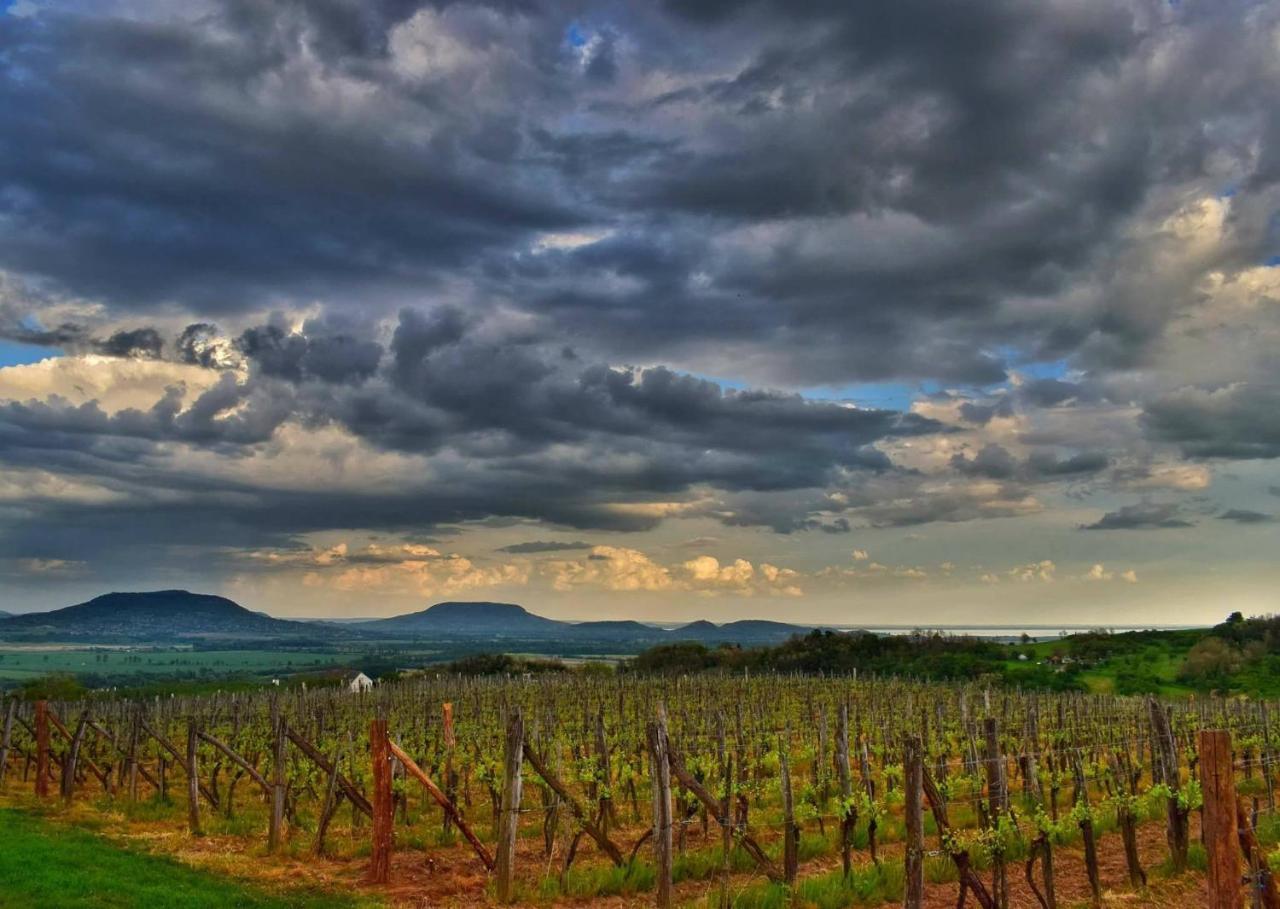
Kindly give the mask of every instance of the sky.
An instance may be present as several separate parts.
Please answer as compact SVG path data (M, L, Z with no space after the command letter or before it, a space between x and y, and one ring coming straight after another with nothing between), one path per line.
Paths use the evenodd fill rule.
M856 3L755 0L413 2L409 0L92 0L3 0L0 4L0 610L54 609L107 591L178 587L219 593L278 616L382 616L456 599L512 601L554 618L772 619L849 624L1182 624L1277 611L1280 560L1280 6L1234 0Z

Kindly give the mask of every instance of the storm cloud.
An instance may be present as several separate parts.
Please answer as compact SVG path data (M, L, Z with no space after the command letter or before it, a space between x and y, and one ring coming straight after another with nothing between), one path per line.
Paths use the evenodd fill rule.
M51 0L0 11L0 358L1 464L0 557L46 560L144 562L130 545L159 547L181 564L238 565L235 549L327 551L323 534L496 534L481 550L516 557L589 547L554 535L657 534L671 522L834 552L854 530L887 536L904 527L1044 523L1072 548L1098 544L1092 530L1184 528L1248 536L1253 513L1230 505L1266 488L1259 477L1280 454L1280 140L1277 6L1238 0L845 4L674 0L660 4L320 0L282 3ZM342 564L376 569L385 540Z

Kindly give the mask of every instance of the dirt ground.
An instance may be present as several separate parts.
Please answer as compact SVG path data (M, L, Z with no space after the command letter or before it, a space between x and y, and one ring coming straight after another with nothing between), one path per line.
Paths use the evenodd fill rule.
M465 842L422 849L398 842L388 886L370 886L363 881L368 858L351 854L364 837L334 836L335 851L349 857L316 857L309 854L309 835L300 834L289 853L270 857L265 854L265 837L212 835L194 839L174 820L150 821L128 820L121 813L103 812L100 806L80 803L54 810L50 819L87 826L110 838L171 856L191 865L241 878L272 888L302 888L327 891L376 894L396 909L469 909L494 905L485 870ZM1109 833L1099 839L1099 860L1105 907L1193 907L1207 904L1204 876L1193 872L1175 879L1163 878L1155 869L1167 856L1163 824L1150 821L1139 828L1140 855L1151 884L1141 892L1130 888L1119 833ZM1055 876L1059 907L1088 906L1089 892L1081 848L1055 848ZM517 853L519 876L531 890L545 873L558 871L566 844L561 837L550 863L542 852L541 837L521 835ZM624 909L653 905L653 892L645 891L632 895L589 898L557 897L554 904ZM719 890L718 880L682 881L674 890L679 905L705 905ZM1025 879L1022 862L1009 867L1011 908L1040 909ZM958 883L926 884L926 907L952 909L956 904ZM839 855L825 855L801 865L800 877L821 874L839 867ZM580 868L603 860L585 836L575 867ZM718 843L715 825L705 840L700 830L691 830L688 846L693 850ZM759 874L734 874L730 891L736 893L763 881ZM34 800L9 788L0 801L14 807L34 807ZM626 830L615 837L625 850L641 831ZM901 844L889 844L881 851L886 857L901 853ZM1193 814L1192 841L1198 841L1198 819ZM549 901L533 898L529 902L547 906ZM865 861L866 853L855 853L855 861ZM932 837L926 846L937 847Z

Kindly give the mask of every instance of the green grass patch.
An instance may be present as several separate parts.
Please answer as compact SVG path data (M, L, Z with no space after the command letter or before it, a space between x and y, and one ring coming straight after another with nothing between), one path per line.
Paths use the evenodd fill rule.
M733 909L782 909L796 904L819 909L838 909L851 905L879 905L886 902L901 901L905 883L905 872L900 862L886 862L879 865L869 864L853 869L847 878L840 870L798 880L793 887L771 882L754 885L732 895ZM709 907L719 905L719 893L708 894L707 903Z
M33 815L17 811L0 809L0 904L9 909L131 909L158 906L174 909L366 909L381 904L373 900L293 891L280 894L269 893L211 873L190 868L170 859L118 846L81 829L54 825Z

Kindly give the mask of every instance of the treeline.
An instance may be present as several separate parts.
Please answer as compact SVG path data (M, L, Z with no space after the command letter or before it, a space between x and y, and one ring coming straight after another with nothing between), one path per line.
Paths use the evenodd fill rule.
M970 680L985 677L994 682L1048 690L1084 690L1077 667L1019 660L1011 645L987 639L928 632L889 636L862 632L843 633L826 630L816 630L773 647L743 648L732 644L711 648L691 641L652 647L626 664L626 670L647 673L688 673L710 670L747 671L817 674L849 674L853 672L905 676L931 681Z

